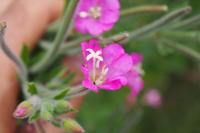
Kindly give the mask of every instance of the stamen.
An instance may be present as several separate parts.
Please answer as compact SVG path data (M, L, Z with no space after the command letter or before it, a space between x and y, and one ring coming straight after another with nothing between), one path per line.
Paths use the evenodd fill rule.
M99 85L103 83L104 82L109 69L107 69L109 68L104 65L102 68L102 70L100 74L100 75L95 82L95 85Z
M96 64L96 68L99 68L100 64L100 60L97 60Z
M94 17L92 18L97 19L101 17L102 12L102 8L99 6L94 6L96 7L91 7L89 11L91 17Z

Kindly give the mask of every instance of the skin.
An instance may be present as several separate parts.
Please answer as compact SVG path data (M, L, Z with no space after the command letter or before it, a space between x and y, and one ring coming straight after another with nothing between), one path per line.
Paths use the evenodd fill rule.
M21 47L23 42L26 42L30 48L33 48L44 32L47 29L48 25L58 18L61 14L63 9L63 4L64 6L63 0L1 0L0 5L0 21L6 21L7 27L5 37L7 43L12 50L18 55L19 55ZM0 112L0 133L16 133L14 132L20 133L17 129L16 122L12 115L16 107L18 95L20 91L19 89L18 82L16 78L16 72L14 64L7 58L1 50L0 51L0 82L1 86L0 91L0 105L2 105ZM59 130L47 123L43 125L48 133L60 133L64 131ZM80 106L80 100L76 100L71 102L76 106Z

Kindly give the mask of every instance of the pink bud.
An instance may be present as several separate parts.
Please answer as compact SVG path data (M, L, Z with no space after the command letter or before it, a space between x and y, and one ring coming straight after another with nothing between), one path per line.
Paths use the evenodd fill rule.
M32 111L33 107L31 103L28 101L23 101L23 102L19 104L13 115L14 115L15 118L19 118L22 119L28 117L28 116Z
M155 108L159 108L160 107L162 103L162 99L160 93L155 89L151 89L147 91L144 96L144 100L147 105L152 107Z

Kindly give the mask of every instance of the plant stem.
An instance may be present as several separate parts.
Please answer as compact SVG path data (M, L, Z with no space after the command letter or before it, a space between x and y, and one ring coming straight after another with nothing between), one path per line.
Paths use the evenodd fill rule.
M76 93L70 94L71 95L67 96L67 99L74 99L72 98L83 96L89 93L90 91L90 90L83 88L83 89Z
M161 43L162 42L168 46L177 50L184 54L189 56L193 58L194 59L196 59L199 63L200 61L200 54L199 53L195 51L190 48L183 46L183 45L168 39L163 39L165 38L161 39Z
M27 78L27 69L21 59L16 56L14 52L9 48L5 41L4 36L5 29L6 25L5 23L0 23L0 45L5 54L17 65L19 72L20 80L21 78L22 82L25 82Z
M166 31L159 31L155 33L155 38L156 36L159 37L169 38L175 41L186 43L188 43L196 45L200 44L200 32L198 31L179 31L175 30L177 31L171 30L173 31L164 30Z
M141 28L130 33L130 35L129 39L138 38L156 31L159 30L170 23L175 20L179 17L181 17L189 13L190 11L191 13L191 7L187 6L189 7L182 8L174 11L168 14L153 22Z
M167 5L148 5L144 6L133 7L126 9L122 10L121 15L122 16L130 15L139 13L150 12L164 12L168 11L168 9Z
M191 7L189 6L182 8L174 11L166 15L155 21L136 30L129 32L128 33L129 36L126 38L117 42L121 43L125 43L130 40L133 39L137 38L137 39L145 36L146 35L152 34L151 33L159 30L165 26L172 22L178 18L183 16L189 13L190 11L191 13ZM113 38L114 38L123 34L124 33L119 33L121 34L117 34L112 36L105 39L105 42L108 44L113 42Z
M191 17L180 22L169 28L172 29L174 29L185 28L183 29L194 26L198 24L199 24L200 20L200 15L196 15L196 16Z
M65 38L66 40L66 34L70 29L70 25L73 15L74 12L77 4L78 2L78 0L70 0L68 7L64 15L62 25L61 25L57 34L54 41L52 46L47 52L47 53L44 58L32 67L30 71L32 73L37 73L44 70L47 67L52 64L53 60L51 59L56 55L57 55L59 49L61 45L64 40Z

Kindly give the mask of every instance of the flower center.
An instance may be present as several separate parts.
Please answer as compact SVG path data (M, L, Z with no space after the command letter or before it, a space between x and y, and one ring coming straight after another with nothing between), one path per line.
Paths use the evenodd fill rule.
M93 49L87 49L85 50L89 52L89 53L86 58L87 62L88 61L92 59L92 70L90 74L91 77L90 78L93 82L95 85L99 85L103 83L105 81L107 73L108 73L108 67L107 69L106 65L100 66L100 63L103 61L103 57L101 56L102 52L99 50L95 52Z
M101 17L102 13L102 8L99 6L96 6L92 7L88 10L90 11L85 12L87 11L81 11L79 15L80 15L80 17L84 18L90 16L88 17L92 17L94 19L99 19Z

